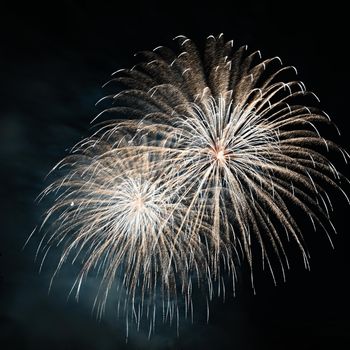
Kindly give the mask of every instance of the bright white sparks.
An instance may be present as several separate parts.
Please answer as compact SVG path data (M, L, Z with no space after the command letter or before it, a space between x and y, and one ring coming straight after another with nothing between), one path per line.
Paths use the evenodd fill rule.
M300 81L282 82L281 78L291 67L282 67L279 57L261 61L260 52L247 54L245 46L234 51L231 41L226 43L221 35L208 37L203 59L190 39L178 37L180 52L175 53L161 45L151 52L142 52L145 61L128 70L117 70L110 82L127 86L121 92L107 96L101 100L112 99L113 105L98 116L113 112L117 119L110 121L92 137L78 144L59 167L67 169L64 175L42 194L58 193L58 197L49 211L44 223L52 216L56 226L44 238L40 246L45 256L52 245L64 243L63 253L55 274L69 257L83 262L74 287L77 297L83 282L91 270L98 270L102 280L96 300L98 311L102 313L114 281L126 291L121 301L127 320L132 317L139 325L143 316L149 318L150 333L155 327L156 305L161 305L164 322L179 318L179 297L184 305L185 315L193 313L192 292L194 283L208 292L208 300L215 294L225 294L225 281L230 280L234 283L240 257L245 258L252 272L256 264L267 266L275 280L275 262L283 275L289 266L286 248L289 241L298 246L307 269L309 257L301 230L293 215L295 209L305 214L315 228L320 227L328 236L334 228L330 220L332 204L327 191L331 188L348 198L339 183L346 180L327 157L337 153L348 159L346 151L321 136L318 128L319 124L332 125L327 115L315 109L300 104L299 98L312 95Z

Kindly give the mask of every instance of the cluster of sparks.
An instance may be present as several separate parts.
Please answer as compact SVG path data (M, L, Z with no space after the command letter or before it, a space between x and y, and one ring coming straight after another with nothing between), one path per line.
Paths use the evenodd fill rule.
M321 136L317 128L320 123L332 124L326 113L295 103L300 96L312 95L300 81L282 82L279 78L283 72L296 68L282 66L279 58L262 60L259 51L248 55L246 46L235 50L232 41L228 42L221 36L208 36L203 56L191 41L183 36L176 37L181 51L177 53L164 47L140 53L145 59L131 69L115 71L110 82L125 86L118 93L107 96L102 100L112 100L114 104L97 117L113 112L117 119L110 119L94 135L75 146L69 156L55 167L65 170L65 174L46 189L43 196L56 192L57 198L47 214L43 226L54 217L54 228L47 231L40 245L45 257L52 245L64 243L64 249L54 276L69 257L81 262L81 270L72 289L78 297L83 281L91 271L96 269L102 276L95 303L101 316L113 283L125 291L121 301L128 321L130 317L140 324L143 315L148 315L151 333L155 324L155 305L163 305L163 321L179 318L179 301L181 297L186 315L193 310L191 296L194 283L208 292L208 301L214 296L214 283L223 294L228 275L234 284L238 262L244 257L252 272L254 263L267 265L275 280L271 254L278 261L283 275L289 266L284 247L286 242L294 241L300 249L306 268L309 256L299 227L292 214L296 206L328 235L334 228L330 220L331 202L325 188L333 188L346 196L339 183L343 178L325 154L337 152L347 159L346 151Z

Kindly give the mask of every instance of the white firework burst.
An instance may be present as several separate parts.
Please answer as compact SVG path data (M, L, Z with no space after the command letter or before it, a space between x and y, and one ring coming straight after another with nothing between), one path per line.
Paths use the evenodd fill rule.
M67 258L81 263L81 270L72 288L75 292L77 300L83 282L91 271L96 270L102 277L95 303L100 318L104 310L108 295L116 278L124 300L118 300L124 307L123 311L132 315L139 325L143 315L147 312L151 328L155 321L154 306L158 304L163 305L163 317L171 322L176 311L178 316L177 298L178 290L182 292L186 306L191 304L192 279L205 280L208 270L205 257L209 253L200 236L193 234L192 225L193 216L184 205L181 200L179 181L160 154L152 154L143 150L143 145L134 145L131 139L127 143L124 135L115 134L112 136L86 139L75 147L71 155L58 164L56 168L65 169L65 175L57 180L42 193L43 197L53 193L57 195L57 200L47 212L43 225L52 218L53 226L44 236L39 248L44 251L44 259L52 246L64 243L63 253L51 281L51 283Z
M183 36L178 37L180 53L163 47L141 53L146 60L130 69L116 71L110 81L127 87L102 99L112 99L114 104L99 114L115 113L116 119L107 122L94 137L78 145L77 152L65 161L72 164L68 174L43 194L58 189L65 190L48 213L59 212L57 229L45 245L49 248L52 241L67 241L58 270L69 254L84 254L84 264L77 281L77 293L88 272L97 265L103 273L102 308L119 268L135 320L139 321L145 295L155 296L158 282L169 314L178 307L171 302L181 290L187 309L191 302L192 278L204 281L211 299L214 280L224 289L224 274L234 275L240 250L253 271L253 261L266 262L274 278L269 252L274 252L283 273L289 265L284 243L292 239L299 247L308 268L308 254L300 228L293 216L293 210L297 207L327 233L334 228L330 220L331 202L326 190L332 187L348 198L338 182L345 179L327 157L332 152L339 152L346 160L348 156L345 150L319 135L318 124L332 125L328 115L318 109L301 105L298 98L314 93L307 91L304 84L298 80L285 82L279 79L285 71L296 68L282 66L279 58L261 60L260 51L248 54L245 46L235 50L232 41L227 43L222 35L208 37L203 58L190 40ZM142 302L135 304L135 295L140 290ZM256 253L255 246L259 247L260 254Z

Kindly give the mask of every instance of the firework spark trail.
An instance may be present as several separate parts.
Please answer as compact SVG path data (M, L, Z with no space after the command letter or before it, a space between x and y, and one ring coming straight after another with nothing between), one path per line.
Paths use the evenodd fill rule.
M309 217L314 227L319 226L328 234L335 229L330 221L331 201L325 189L332 187L348 198L339 184L340 180L347 181L326 156L329 152L339 152L345 160L349 157L345 150L321 136L317 128L319 124L333 125L325 112L298 104L300 96L312 95L301 81L282 82L280 76L295 67L283 67L279 57L263 60L259 51L248 55L246 46L235 50L232 41L226 42L222 35L207 38L203 59L193 43L184 36L177 37L180 49L179 54L161 46L150 52L142 52L145 61L130 69L116 71L109 83L123 84L126 88L116 94L106 96L102 100L113 100L113 106L100 113L97 118L112 112L118 119L108 121L95 135L79 144L62 164L69 165L68 174L48 188L43 195L56 191L62 193L44 220L55 214L57 227L43 247L48 250L53 242L66 243L57 272L67 257L83 255L84 264L75 286L78 296L82 282L91 269L98 268L102 274L100 312L105 306L108 293L119 270L123 272L123 281L134 318L139 324L145 297L154 299L158 288L162 291L163 303L167 305L162 314L178 315L176 301L179 290L185 299L186 311L191 307L192 280L195 276L208 290L210 300L213 295L213 284L216 280L224 291L223 269L234 278L240 250L253 272L253 262L259 260L269 268L275 281L270 252L275 252L284 277L289 264L284 247L286 240L292 240L298 245L307 268L309 256L299 227L292 214L291 207L297 207ZM254 243L259 246L260 256L253 249ZM141 302L135 302L137 292L141 293Z

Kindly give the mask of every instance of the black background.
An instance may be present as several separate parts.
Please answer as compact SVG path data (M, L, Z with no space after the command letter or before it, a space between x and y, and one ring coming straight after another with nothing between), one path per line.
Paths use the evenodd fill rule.
M333 237L335 250L331 249L326 237L320 230L314 234L307 222L303 226L311 254L311 272L304 269L297 251L290 250L292 269L288 272L286 284L280 281L276 288L267 273L257 271L257 295L253 296L248 277L240 276L236 297L226 301L214 300L211 306L211 317L208 326L200 313L193 325L184 321L178 338L174 328L161 327L149 341L145 332L132 332L126 344L124 322L109 316L99 322L91 315L88 294L94 279L88 281L86 288L87 297L79 303L65 299L77 267L71 266L64 269L49 296L47 290L52 267L50 263L60 251L54 252L42 273L38 275L38 263L33 262L37 241L35 237L22 252L24 242L41 217L42 209L33 202L44 186L44 176L81 137L89 135L90 121L98 111L94 104L105 92L100 88L114 70L134 65L133 52L162 45L173 46L172 38L182 33L200 43L210 34L224 33L227 40L234 39L237 46L247 44L251 50L260 49L265 58L277 55L287 64L296 65L301 80L320 97L322 107L338 125L343 135L335 140L346 148L349 144L347 27L347 11L335 2L282 2L278 4L262 1L244 3L213 1L209 4L188 2L184 4L163 1L138 3L124 0L103 4L96 1L71 1L49 2L43 5L12 3L10 8L1 8L0 57L1 86L0 95L0 144L1 168L0 177L1 253L0 348L5 349L210 349L350 349L350 322L348 244L348 206L338 198L334 197L335 211L333 218L339 234ZM348 169L340 164L340 169L348 175Z

